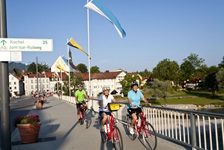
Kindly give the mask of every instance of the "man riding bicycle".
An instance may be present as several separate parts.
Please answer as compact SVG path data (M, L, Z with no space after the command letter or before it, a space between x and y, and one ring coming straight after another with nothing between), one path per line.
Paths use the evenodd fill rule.
M100 94L99 101L99 106L100 104L99 111L99 115L100 115L102 119L101 122L101 127L100 129L103 133L104 131L104 125L108 119L109 121L110 119L111 114L107 107L107 104L112 102L116 102L116 101L113 96L108 92L110 92L110 88L109 86L105 86L102 88L102 92L103 92L101 96Z
M79 84L78 86L78 90L76 90L75 95L76 104L77 110L77 116L79 120L79 123L82 124L82 121L80 115L80 108L82 104L84 107L88 107L87 106L84 100L85 98L89 101L90 100L85 91L85 90L82 89L82 84Z
M130 134L134 134L133 126L135 125L137 118L138 115L139 117L142 112L141 108L139 107L140 105L140 101L143 100L146 104L150 105L152 104L148 102L142 93L138 88L138 83L135 81L131 83L131 89L128 93L128 112L132 118L132 120L129 128Z

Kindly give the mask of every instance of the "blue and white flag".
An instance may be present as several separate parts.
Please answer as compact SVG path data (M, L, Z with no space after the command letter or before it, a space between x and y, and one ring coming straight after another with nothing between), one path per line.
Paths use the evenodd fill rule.
M122 39L123 38L127 35L126 34L124 30L121 26L119 22L112 12L107 8L102 5L99 1L100 0L92 0L86 4L85 7L94 11L98 13L110 21L114 26Z

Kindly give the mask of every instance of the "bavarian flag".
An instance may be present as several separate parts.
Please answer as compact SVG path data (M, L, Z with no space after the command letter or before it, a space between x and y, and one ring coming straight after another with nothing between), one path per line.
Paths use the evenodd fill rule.
M124 30L121 26L119 22L113 13L107 8L103 5L101 4L99 0L91 0L91 1L87 3L84 7L85 7L92 10L96 12L107 19L107 20L111 22L114 26L121 38L123 38L127 35L126 34Z
M84 53L91 59L91 58L88 53L84 51L82 47L72 38L69 38L71 39L67 42L67 46L68 45L77 49L78 49Z

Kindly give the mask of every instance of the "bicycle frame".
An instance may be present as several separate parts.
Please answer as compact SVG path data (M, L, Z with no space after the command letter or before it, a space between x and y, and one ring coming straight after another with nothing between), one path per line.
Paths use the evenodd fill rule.
M106 125L105 132L107 136L108 140L110 140L113 136L114 129L113 131L115 123L114 121L114 117L113 113L110 117L110 121L107 120L105 124ZM108 131L108 127L107 129L108 125L109 123L110 131Z
M143 127L144 129L144 133L145 131L144 125L145 127L146 118L144 114L144 111L143 113L142 111L141 116L137 116L141 118L141 122L139 127L137 120L135 124L135 126L136 132L137 130L137 132L139 136L142 129ZM139 119L140 118L136 119L139 120Z

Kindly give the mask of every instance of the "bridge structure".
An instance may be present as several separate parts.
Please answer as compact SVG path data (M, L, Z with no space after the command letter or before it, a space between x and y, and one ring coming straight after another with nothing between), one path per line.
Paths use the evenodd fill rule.
M80 125L76 115L77 111L76 110L75 99L70 97L64 96L60 99L56 96L47 98L47 102L44 106L42 110L36 110L33 106L28 113L37 113L40 117L42 123L38 142L30 144L21 144L21 140L17 128L12 134L12 150L31 150L29 149L37 150L41 149L56 150L71 150L75 149L79 150L94 149L98 150L114 149L111 142L104 144L101 141L98 120L98 113L97 113L99 105L97 100L91 100L88 104L89 107L96 111L96 115L92 110L90 114L91 122L90 128L86 129L84 125ZM224 150L224 115L220 114L184 110L161 107L145 107L144 110L148 121L153 125L157 133L158 137L157 149L162 150L166 149L173 150L199 149L218 150ZM140 138L138 138L134 141L130 140L127 134L125 121L127 112L125 104L121 104L122 106L120 110L115 113L116 118L119 120L117 124L122 134L124 149L135 150L135 149L142 150L146 149Z

